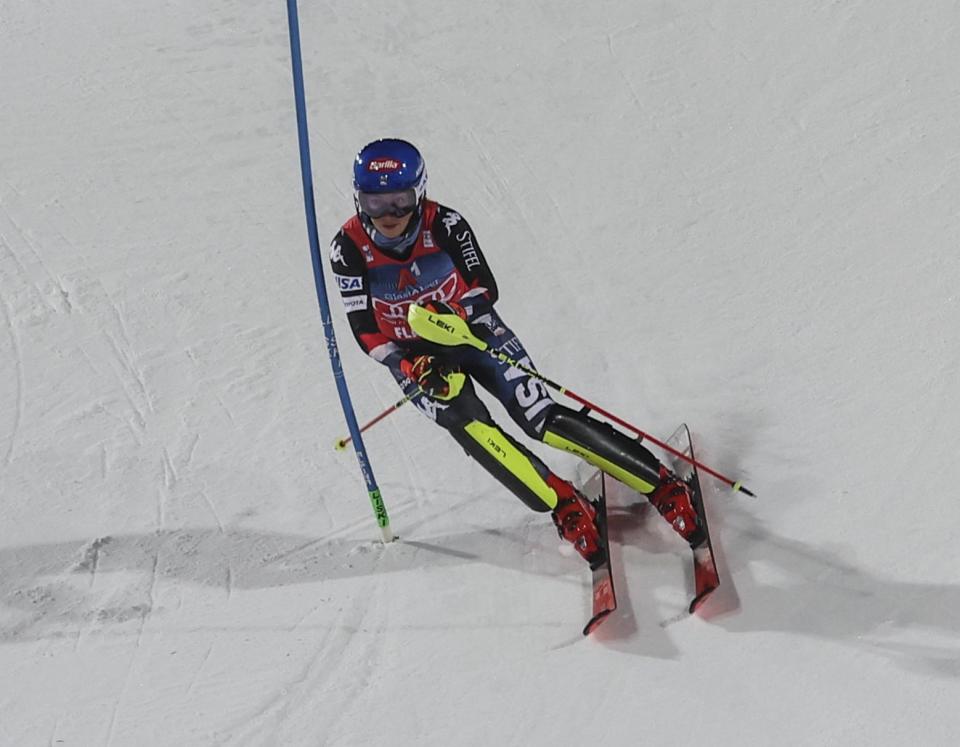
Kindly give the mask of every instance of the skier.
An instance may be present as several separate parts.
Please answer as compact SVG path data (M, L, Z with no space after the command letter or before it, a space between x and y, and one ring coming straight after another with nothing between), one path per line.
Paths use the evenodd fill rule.
M540 459L498 427L474 389L474 380L496 397L527 436L575 454L644 495L692 548L705 538L687 486L644 447L611 426L554 401L542 381L470 347L442 347L417 338L407 323L407 309L415 302L436 313L454 313L466 321L478 337L526 367L536 371L522 343L497 314L498 289L472 229L460 213L426 198L427 174L422 156L411 143L397 139L381 139L366 145L357 155L354 164L354 198L356 214L343 225L331 244L330 260L352 331L362 350L389 369L405 394L417 392L412 401L422 412L448 430L463 449L534 511L550 511L558 531L594 569L606 561L593 505L568 482L555 475Z

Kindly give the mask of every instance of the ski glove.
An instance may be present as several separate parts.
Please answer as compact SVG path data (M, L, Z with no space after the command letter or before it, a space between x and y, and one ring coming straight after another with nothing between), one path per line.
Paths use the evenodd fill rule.
M466 309L458 303L452 301L448 302L444 301L428 301L420 305L424 308L434 314L454 314L464 320L468 320L468 313Z
M416 382L421 391L428 396L435 399L445 401L451 400L460 394L466 378L464 374L458 370L449 368L435 357L430 355L418 355L412 358L403 358L400 363L400 368L404 375Z
M421 304L423 308L435 314L441 315L446 314L453 314L468 322L471 330L475 336L484 339L490 333L496 336L502 334L506 331L502 324L491 316L492 306L483 305L466 307L456 302L430 301Z

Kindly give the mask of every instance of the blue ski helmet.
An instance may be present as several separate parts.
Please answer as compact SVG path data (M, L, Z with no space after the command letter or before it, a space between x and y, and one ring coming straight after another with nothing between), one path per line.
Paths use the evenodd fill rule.
M356 210L362 219L376 218L391 214L401 217L407 214L420 211L426 192L427 175L423 158L415 146L405 140L395 139L380 139L366 145L357 155L354 162L354 193Z

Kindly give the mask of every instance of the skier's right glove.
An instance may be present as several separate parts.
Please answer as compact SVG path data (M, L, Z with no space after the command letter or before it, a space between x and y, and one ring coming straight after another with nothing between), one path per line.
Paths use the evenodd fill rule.
M418 355L412 358L402 358L400 368L403 374L415 382L423 393L432 398L444 401L450 400L459 395L465 382L465 375L458 370L449 368L432 355Z

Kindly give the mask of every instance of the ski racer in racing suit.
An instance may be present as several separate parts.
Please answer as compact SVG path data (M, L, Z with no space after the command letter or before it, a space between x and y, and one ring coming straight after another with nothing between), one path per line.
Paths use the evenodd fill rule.
M418 338L407 323L407 310L414 302L438 313L454 313L468 321L474 334L525 367L536 370L524 346L495 310L498 294L497 285L470 225L460 213L426 198L426 168L416 147L403 140L386 139L372 142L360 151L354 163L355 215L345 223L331 244L330 261L353 334L365 353L387 367L406 395L416 392L412 402L425 414L450 432L463 449L532 510L551 513L559 533L595 568L606 560L593 505L568 482L558 477L535 455L499 428L474 388L474 381L496 397L527 436L578 455L649 498L658 511L692 547L704 537L686 485L636 441L610 426L554 401L543 381L472 347L442 347Z

